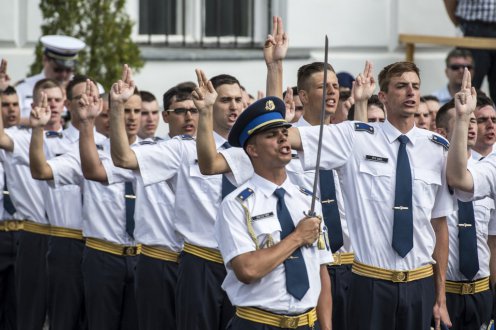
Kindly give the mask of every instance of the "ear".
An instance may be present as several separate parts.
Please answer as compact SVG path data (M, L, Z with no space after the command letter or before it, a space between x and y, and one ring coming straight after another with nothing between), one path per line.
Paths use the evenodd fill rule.
M448 138L446 130L443 128L441 128L437 127L436 129L436 133L440 134L442 136L447 139Z
M381 103L385 104L385 101L386 97L385 92L381 91L379 91L378 96Z
M254 158L258 157L258 154L257 149L254 143L250 143L248 144L247 144L245 149L246 151L246 152L250 158Z
M168 119L169 114L170 113L164 110L162 113L162 118L164 122L168 124L169 122L169 117Z
M303 90L299 90L298 93L298 97L299 95L300 100L303 105L308 104L308 96L307 91Z

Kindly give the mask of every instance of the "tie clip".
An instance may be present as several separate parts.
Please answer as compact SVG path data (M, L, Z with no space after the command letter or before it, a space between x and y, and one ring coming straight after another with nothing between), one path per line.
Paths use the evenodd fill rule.
M132 195L125 195L125 198L130 199L136 199L136 196Z
M396 206L392 208L395 210L400 210L400 211L404 210L408 210L409 208L405 206Z
M289 256L288 259L297 259L300 257L296 256Z
M457 225L460 227L470 227L473 225L471 224L466 223L462 223Z
M10 194L9 191L5 191L4 189L3 194L4 195L9 195Z
M324 204L325 203L332 203L336 200L330 199L326 199L328 200L324 200L320 203Z

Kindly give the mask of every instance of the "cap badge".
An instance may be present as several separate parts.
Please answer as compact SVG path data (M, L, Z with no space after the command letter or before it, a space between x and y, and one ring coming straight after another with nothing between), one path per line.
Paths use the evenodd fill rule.
M266 111L271 111L275 109L275 105L273 101L272 100L268 100L266 103L265 108Z

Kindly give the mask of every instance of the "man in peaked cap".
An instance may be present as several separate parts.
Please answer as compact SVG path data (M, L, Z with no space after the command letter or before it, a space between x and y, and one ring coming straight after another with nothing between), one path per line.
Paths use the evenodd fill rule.
M28 77L18 83L16 87L20 101L21 113L21 124L28 124L29 117L33 100L33 89L35 84L40 80L46 78L57 80L65 87L73 75L76 64L77 53L86 46L84 42L78 39L69 36L59 35L48 35L40 38L40 42L44 45L43 68L42 72L36 75Z
M221 205L214 232L228 273L222 285L232 303L238 309L232 321L230 329L313 329L318 316L322 329L330 329L331 307L330 281L326 265L334 260L327 244L320 246L316 243L320 233L320 218L302 216L310 207L311 193L292 184L287 175L285 168L292 158L287 129L290 125L284 119L285 103L276 97L268 97L251 104L238 118L229 135L229 143L235 147L243 147L252 162L255 173L251 179L225 198ZM317 213L321 210L318 204Z

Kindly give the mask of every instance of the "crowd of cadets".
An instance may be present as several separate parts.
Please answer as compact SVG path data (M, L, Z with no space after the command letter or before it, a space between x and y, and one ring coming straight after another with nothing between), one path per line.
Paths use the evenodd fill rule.
M0 229L0 329L40 330L47 321L51 330L84 329L318 329L427 329L446 325L456 329L478 329L491 323L495 274L496 226L494 197L496 189L496 158L492 152L495 139L496 112L492 100L471 87L472 56L456 49L446 58L447 87L435 97L420 97L420 75L415 63L399 62L386 66L378 75L379 95L370 62L347 89L340 85L332 65L316 62L302 66L297 72L297 86L282 93L282 64L289 44L280 18L274 18L272 35L268 37L263 51L267 69L267 96L256 101L249 97L235 77L223 73L209 79L203 71L197 69L198 84L183 82L164 92L162 113L154 96L135 87L131 69L124 64L122 78L105 94L89 76L73 75L75 55L85 45L70 37L45 37L44 71L35 79L28 78L15 89L10 83L5 59L0 65L0 92L2 112L0 119L1 183L4 189ZM317 189L316 218L309 213L314 182L323 100L325 96L323 144ZM170 128L165 139L155 135L160 115ZM62 124L64 111L71 116L64 130ZM327 82L323 96L325 70Z

